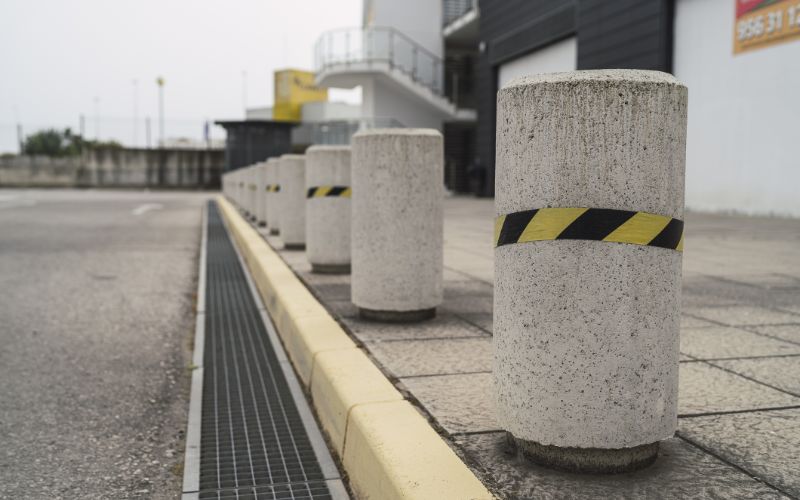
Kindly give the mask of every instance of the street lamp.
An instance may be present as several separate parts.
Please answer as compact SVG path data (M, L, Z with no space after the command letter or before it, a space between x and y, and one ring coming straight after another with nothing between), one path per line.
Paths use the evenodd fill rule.
M164 110L163 89L165 82L163 77L159 76L156 80L156 82L159 88L159 135L160 139L159 142L159 147L163 147L164 141Z

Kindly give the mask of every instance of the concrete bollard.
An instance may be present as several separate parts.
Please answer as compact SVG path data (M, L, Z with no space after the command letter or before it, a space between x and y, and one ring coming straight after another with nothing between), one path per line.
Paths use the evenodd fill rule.
M276 235L279 234L279 203L280 187L278 179L279 158L274 157L267 160L266 168L267 184L266 189L267 193L266 202L267 224L270 234Z
M257 199L257 164L253 164L247 168L248 184L247 201L249 220L256 221Z
M256 221L259 226L265 226L267 222L266 209L266 188L267 184L266 177L266 161L257 164L255 168L256 186L255 192L256 196L255 206L256 210Z
M648 71L603 70L539 75L514 80L498 92L497 112L494 328L494 381L498 422L521 453L540 465L583 472L612 473L640 469L656 460L659 441L673 436L677 426L678 360L684 188L687 89L669 74Z
M320 273L345 274L350 272L350 220L351 216L350 189L351 151L350 146L313 146L306 151L306 238L307 256L314 272Z
M439 131L427 129L397 129L360 131L352 139L352 301L363 318L381 321L416 321L431 318L442 301L443 245L443 141Z
M294 154L281 155L278 171L278 177L280 186L279 203L279 223L281 238L286 249L299 250L305 248L305 156Z

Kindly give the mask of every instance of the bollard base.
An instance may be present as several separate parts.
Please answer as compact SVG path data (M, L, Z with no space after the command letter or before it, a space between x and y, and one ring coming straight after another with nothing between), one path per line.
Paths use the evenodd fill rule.
M269 234L272 235L277 235L279 234L279 230L276 228L272 228L269 230Z
M266 222L262 221L259 221L257 224L257 226L262 227L266 227Z
M294 243L292 244L284 244L283 248L286 250L305 250L306 246L304 243Z
M311 269L312 273L323 274L350 274L351 270L350 264L317 264L311 263Z
M596 474L612 474L636 471L650 466L657 458L659 446L659 442L651 443L629 448L613 449L561 447L536 443L515 438L512 434L507 432L507 444L531 462L546 467L570 472Z
M436 315L436 308L408 311L399 311L375 310L358 307L359 316L363 319L374 321L392 323L407 323L418 322L434 318Z

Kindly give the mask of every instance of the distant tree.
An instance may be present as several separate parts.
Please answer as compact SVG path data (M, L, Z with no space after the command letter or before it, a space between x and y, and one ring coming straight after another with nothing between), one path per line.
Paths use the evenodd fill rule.
M25 140L23 146L23 154L32 155L42 155L56 157L76 156L80 154L83 148L122 148L121 144L115 141L86 141L79 135L73 134L70 128L61 131L54 129L45 129L28 136Z

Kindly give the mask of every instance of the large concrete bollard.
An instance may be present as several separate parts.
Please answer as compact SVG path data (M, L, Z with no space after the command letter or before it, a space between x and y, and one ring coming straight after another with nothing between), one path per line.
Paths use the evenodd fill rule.
M271 234L275 235L279 234L279 205L280 187L278 179L279 158L274 157L267 160L266 168L267 184L266 189L267 193L266 201L267 225Z
M255 212L257 224L260 226L265 226L267 222L266 208L266 188L267 184L266 175L266 169L267 163L265 161L257 164L255 168L256 188Z
M304 155L287 154L281 156L278 170L280 187L279 202L279 223L281 238L286 249L305 249L305 159Z
M523 455L542 465L585 472L608 473L634 470L651 464L657 456L659 441L673 436L677 423L678 361L687 95L687 89L669 74L648 71L604 70L540 75L516 79L498 93L497 111L494 330L494 377L498 422Z
M443 155L442 136L438 131L427 129L386 129L359 132L352 139L352 303L357 306L362 317L382 321L415 321L433 317L442 300L443 246Z
M349 146L313 146L306 151L306 244L307 256L314 273L348 273L350 269L350 242L351 238L350 225L351 212L350 195L351 150Z

